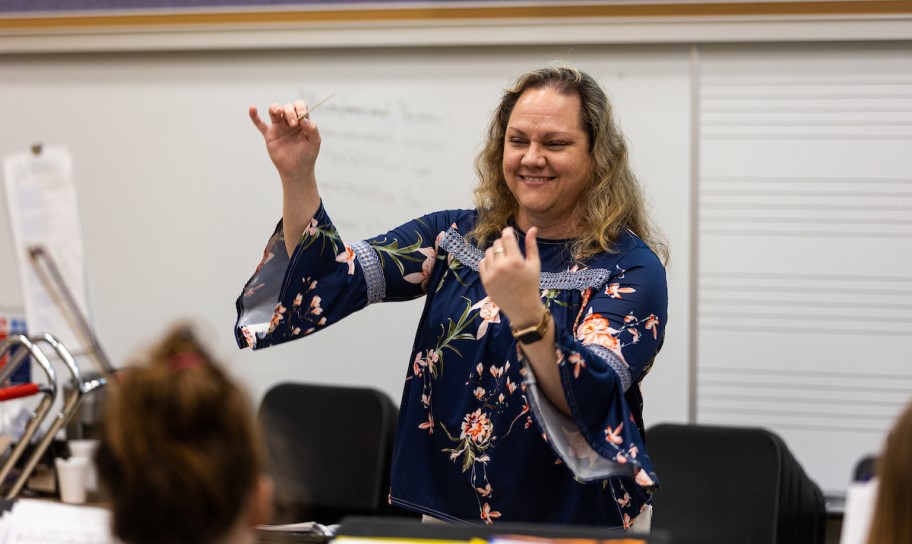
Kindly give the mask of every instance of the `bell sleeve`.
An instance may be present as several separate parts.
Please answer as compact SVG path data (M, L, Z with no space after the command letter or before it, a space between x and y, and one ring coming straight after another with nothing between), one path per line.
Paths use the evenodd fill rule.
M631 403L641 398L637 389L662 344L667 310L667 287L664 269L657 257L646 247L638 247L623 257L604 283L584 290L581 308L572 325L555 323L555 345L562 388L571 411L569 416L558 410L539 391L530 368L525 369L527 391L534 416L552 448L580 481L599 480L618 475L630 476L647 492L658 486L658 479L651 465Z
M445 212L431 214L409 222L384 234L348 245L343 242L322 204L289 258L286 251L281 220L268 242L261 261L236 302L238 316L235 328L236 341L241 348L259 349L312 334L375 302L414 299L425 294L429 278L438 259L436 245L442 225L449 225Z

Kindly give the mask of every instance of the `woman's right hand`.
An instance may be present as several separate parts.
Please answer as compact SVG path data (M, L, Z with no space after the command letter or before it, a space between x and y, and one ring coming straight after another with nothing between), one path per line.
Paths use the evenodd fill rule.
M315 163L320 149L321 139L317 125L307 116L298 121L298 116L308 111L306 103L302 100L298 100L291 104L287 103L283 106L275 103L269 107L270 125L263 121L259 116L255 106L249 107L249 115L253 123L264 137L268 153L281 178L283 190L283 226L286 250L291 255L305 230L309 225L320 204L320 198L315 175Z
M317 125L307 116L299 121L298 116L308 111L305 101L299 99L292 103L281 104L273 103L268 109L270 125L261 119L255 106L250 106L249 115L253 123L264 137L269 156L278 171L283 183L313 179L315 162L320 149L321 139Z

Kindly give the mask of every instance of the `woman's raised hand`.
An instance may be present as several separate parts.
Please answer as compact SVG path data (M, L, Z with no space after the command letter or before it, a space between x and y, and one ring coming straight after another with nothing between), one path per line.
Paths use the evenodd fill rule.
M306 115L308 111L306 103L302 100L297 100L292 104L288 103L283 106L274 102L269 108L270 125L263 121L260 117L255 106L249 107L249 115L253 123L264 137L268 153L281 178L283 191L283 226L286 250L291 255L303 233L310 223L320 204L320 198L317 186L314 167L320 149L321 139L317 125Z
M255 106L249 106L249 117L264 138L269 156L284 182L305 179L313 179L315 162L320 149L321 139L316 123L308 116L298 119L308 111L307 104L301 99L282 105L275 103L268 108L270 123L268 124L261 119Z

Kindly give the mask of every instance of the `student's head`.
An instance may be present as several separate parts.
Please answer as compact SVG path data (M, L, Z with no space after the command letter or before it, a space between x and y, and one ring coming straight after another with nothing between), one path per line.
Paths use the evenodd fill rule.
M869 544L892 544L902 542L912 542L912 403L910 403L896 423L887 438L884 449L877 461L878 494L871 525Z
M179 542L212 543L221 541L233 531L267 521L271 499L271 486L263 471L263 453L251 406L246 396L216 364L186 326L172 330L148 355L148 360L137 361L120 372L117 379L110 382L105 400L101 441L96 457L100 481L113 509L113 534L128 544Z

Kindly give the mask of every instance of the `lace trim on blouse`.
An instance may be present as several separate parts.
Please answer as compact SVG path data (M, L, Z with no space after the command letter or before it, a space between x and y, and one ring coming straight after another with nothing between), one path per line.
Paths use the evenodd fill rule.
M386 289L385 280L379 258L376 252L367 241L361 240L351 246L356 258L361 264L364 273L367 291L368 304L379 302L384 298Z
M594 288L604 284L611 278L611 272L605 269L593 268L572 272L568 271L562 272L541 272L540 288L544 290L556 289L561 290L582 290L588 288ZM466 240L456 229L452 228L445 233L438 246L448 251L455 259L477 272L479 261L485 256L480 249Z
M620 380L625 394L632 384L632 376L626 363L612 351L600 345L588 343L584 345L588 348L597 356L604 360L616 373Z

